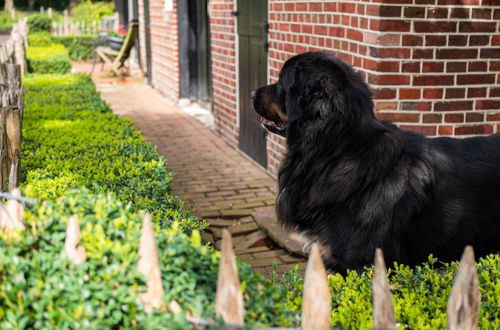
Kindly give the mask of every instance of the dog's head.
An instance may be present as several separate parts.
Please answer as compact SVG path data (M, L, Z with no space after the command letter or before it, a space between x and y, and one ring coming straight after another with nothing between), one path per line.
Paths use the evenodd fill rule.
M251 92L254 109L261 117L262 125L271 132L283 136L296 132L305 137L313 138L328 129L339 132L346 129L350 125L359 124L359 119L367 114L373 118L373 107L370 93L367 86L362 81L360 76L352 70L352 68L332 55L321 52L308 52L290 58L284 65L281 71L277 82L260 88Z

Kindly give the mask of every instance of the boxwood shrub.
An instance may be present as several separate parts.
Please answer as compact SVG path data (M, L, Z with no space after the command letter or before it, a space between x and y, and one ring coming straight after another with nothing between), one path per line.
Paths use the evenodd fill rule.
M11 30L12 26L16 21L16 20L12 18L9 12L5 10L0 10L0 31L7 31Z
M45 47L54 44L54 42L50 33L51 32L42 31L44 32L39 32L29 33L28 36L28 43L30 46L41 47Z
M104 101L100 98L89 76L68 74L66 75L36 75L28 76L24 79L25 97L25 109L23 123L23 155L22 178L27 193L43 200L56 198L63 195L67 190L80 187L115 192L120 200L126 203L131 202L133 210L148 210L156 220L167 224L174 220L178 220L186 231L204 226L203 222L197 220L183 209L182 199L172 196L170 183L174 175L165 169L165 162L156 152L154 147L144 141L135 129L131 121L114 115Z
M44 14L31 14L33 15L29 15L27 23L30 32L50 31L51 27L52 20L46 15Z
M70 59L76 61L90 59L92 55L93 48L92 43L97 37L93 35L70 35L68 36L53 36L52 39L55 43L63 44L67 48L69 52Z
M61 44L65 46L68 51L71 60L81 60L90 59L92 54L93 49L92 42L97 38L93 35L80 35L58 36L53 36L48 32L38 32L34 33L30 33L28 36L29 46L41 46L45 47L54 44Z
M68 52L64 45L57 44L53 44L49 46L29 46L27 49L27 53L28 71L36 73L69 73L71 70L71 65Z

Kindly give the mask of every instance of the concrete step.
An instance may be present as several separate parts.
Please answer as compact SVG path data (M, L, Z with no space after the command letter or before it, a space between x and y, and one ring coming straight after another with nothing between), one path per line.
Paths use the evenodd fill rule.
M279 246L286 250L291 254L301 256L306 256L302 249L304 243L300 239L297 233L286 231L278 222L275 213L275 207L273 206L256 209L252 214L253 217L261 229L263 231Z

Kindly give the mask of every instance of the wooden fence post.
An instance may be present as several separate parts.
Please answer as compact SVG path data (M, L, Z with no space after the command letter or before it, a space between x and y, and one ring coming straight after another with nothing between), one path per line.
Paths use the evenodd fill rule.
M235 256L233 251L231 235L226 229L224 229L222 235L221 255L218 276L216 296L216 314L222 317L226 323L231 323L237 325L244 325L244 320L243 316L244 312L244 308L243 299Z
M7 161L9 177L9 190L12 190L19 185L21 141L21 135L22 125L21 127L23 105L20 71L20 66L13 64L7 64L6 68L8 88L3 94L2 103L2 113L5 117L5 121L7 137Z
M20 71L21 75L24 75L27 71L27 67L26 56L25 52L24 39L21 34L19 30L17 30L15 34L11 35L14 42L15 62L15 63L20 65Z
M477 329L480 309L480 295L473 248L471 246L467 246L464 251L449 299L447 308L448 324L448 329L453 330L466 330Z
M331 309L331 305L330 292L326 272L320 253L319 247L317 243L313 243L307 264L305 273L303 299L302 306L302 320L301 329L330 329Z
M86 260L86 251L84 247L78 245L80 238L80 230L77 217L73 215L68 219L66 232L65 245L65 252L68 258L76 265L80 264Z
M47 10L47 16L50 18L52 18L52 9L50 6Z
M386 268L383 255L381 249L377 248L375 252L374 270L373 289L373 315L374 323L373 327L376 329L395 329L396 327L392 298L386 274Z
M63 12L64 18L64 26L63 35L68 35L68 28L69 18L69 14L67 9L66 8Z
M159 259L154 234L153 224L152 223L150 214L148 212L144 217L142 227L139 250L140 258L138 262L138 271L146 277L147 292L140 294L140 298L145 307L146 311L150 311L153 309L160 309L163 304L162 300L163 292Z

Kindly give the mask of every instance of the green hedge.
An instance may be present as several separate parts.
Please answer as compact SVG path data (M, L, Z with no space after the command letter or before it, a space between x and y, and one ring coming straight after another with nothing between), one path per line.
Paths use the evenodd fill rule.
M62 74L71 72L71 65L68 51L63 45L57 44L53 44L49 46L29 46L27 49L28 72L41 73L60 73Z
M30 32L38 32L45 31L50 32L52 20L46 15L44 14L31 14L33 15L29 15L27 23Z
M170 183L174 174L166 171L164 161L156 152L154 147L143 141L138 132L134 129L131 121L113 115L107 105L100 98L91 79L86 75L35 75L24 78L25 98L25 110L23 124L23 151L22 182L26 182L26 190L32 195L42 199L52 199L61 196L69 189L83 187L115 192L124 203L132 202L133 210L146 210L151 211L155 219L164 223L177 220L187 229L203 227L203 223L197 220L182 209L182 201L172 195Z
M69 36L53 36L52 39L55 43L63 44L67 48L69 52L70 59L75 61L82 60L90 59L92 55L93 47L91 43L97 38L93 35L81 35L75 36L71 35Z
M86 35L54 36L47 32L38 32L36 33L30 33L28 36L29 46L41 46L45 47L54 44L61 44L65 46L69 53L70 60L81 60L90 59L92 55L93 47L91 43L95 40L96 37L92 35Z
M10 13L4 10L0 10L0 31L4 31L9 30L11 29L16 20L11 17Z
M40 47L45 47L50 46L55 43L54 42L50 33L51 32L42 31L44 32L39 32L29 33L28 36L28 42L29 46Z
M141 218L110 195L96 195L81 191L48 203L43 207L30 207L26 217L26 230L19 239L0 240L0 329L7 329L109 329L128 328L153 329L159 326L182 329L186 327L186 322L182 316L175 317L168 313L146 313L138 298L138 293L145 290L144 279L137 271L138 249L141 227ZM156 239L163 252L160 256L164 286L166 290L165 303L174 298L185 307L208 315L214 312L200 308L211 303L213 289L202 291L196 290L208 280L213 280L211 272L215 262L215 255L199 243L199 234L195 231L191 238L175 229L162 230L156 229ZM87 261L76 267L64 256L65 225L69 216L74 214L78 216L81 229L80 245L86 247ZM191 259L192 254L197 256L196 262Z

